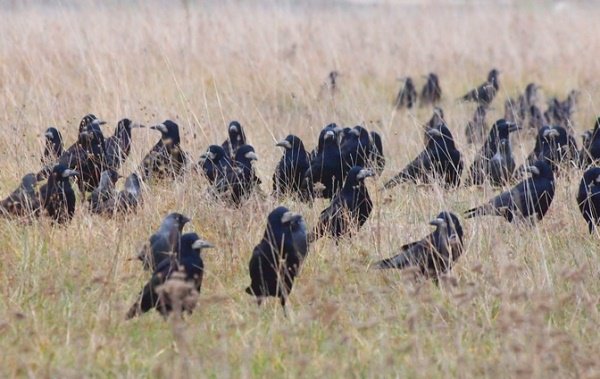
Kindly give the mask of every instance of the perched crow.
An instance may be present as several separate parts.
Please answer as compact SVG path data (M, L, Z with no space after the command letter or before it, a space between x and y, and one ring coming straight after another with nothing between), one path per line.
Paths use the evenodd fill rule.
M448 128L441 124L436 127L428 129L426 133L428 140L424 150L398 174L385 184L386 189L392 188L398 184L406 181L428 183L438 180L448 186L456 186L460 185L460 180L463 168L463 164L460 152L456 149L452 135Z
M145 157L142 162L142 166L140 170L143 180L150 178L162 179L179 177L184 173L185 167L188 159L186 154L182 149L180 145L181 141L180 139L179 126L174 122L170 120L166 120L161 124L149 127L151 129L161 131L161 138L152 149Z
M122 165L130 154L132 140L131 135L131 130L134 128L141 128L145 126L133 122L126 118L118 122L114 135L106 139L105 143L106 147L106 163L108 168L115 170L119 170Z
M180 240L183 227L191 220L189 218L179 213L171 213L163 220L157 232L150 236L149 243L144 246L142 250L138 255L138 259L142 261L144 269L154 271L164 260L168 260L173 253L179 252Z
M47 128L44 134L45 140L45 146L42 158L42 162L46 164L56 161L63 153L63 141L62 136L58 129L53 127Z
M244 131L241 125L238 121L231 121L228 127L228 139L223 142L222 147L224 149L225 153L228 158L232 158L236 155L236 151L239 147L247 144L246 136Z
M245 292L256 297L259 305L265 297L278 297L284 310L287 298L292 290L293 283L299 271L301 265L308 252L307 229L303 217L299 214L293 212L280 205L269 214L265 232L261 241L254 249L249 265L249 270L251 281Z
M479 105L474 113L473 120L468 122L465 129L465 133L467 140L468 144L478 143L482 142L485 138L488 132L488 125L485 119L486 115L486 106Z
M305 176L309 187L316 183L320 183L325 187L320 196L326 198L332 198L341 187L343 180L343 166L340 149L338 131L337 126L328 125L321 133L319 137L319 143L317 147L316 154L311 158L309 170L305 174Z
M312 197L312 191L303 184L304 175L310 167L310 163L308 154L301 139L294 135L289 135L281 141L277 142L276 146L283 147L284 151L283 155L277 166L273 175L273 195L279 198L286 195L296 195L303 200L310 200Z
M214 188L218 197L223 200L236 206L240 206L243 202L249 198L255 190L260 188L261 181L257 176L254 168L252 162L258 160L257 156L254 149L251 145L242 145L236 151L234 159L231 165L226 168L225 175L218 178Z
M512 177L515 167L514 158L512 154L510 139L510 133L520 129L516 124L508 122L504 119L499 119L494 124L482 148L476 155L473 163L469 169L469 173L468 184L475 185L481 185L487 178L492 185L500 186L508 183Z
M457 216L449 212L441 212L434 220L430 221L430 225L436 226L436 230L423 239L419 241L408 244L401 247L401 252L393 257L380 261L375 264L375 268L382 269L394 268L397 269L404 269L410 267L416 267L424 277L431 278L437 283L440 275L450 271L463 252L463 231Z
M0 202L0 216L8 216L26 217L38 216L40 209L40 202L35 187L37 183L36 174L30 173L23 177L18 188L13 191L9 196Z
M510 190L502 193L483 205L469 210L465 213L467 218L485 215L503 216L507 221L511 222L515 219L533 221L532 219L535 215L538 220L542 220L549 208L554 196L555 188L554 175L551 167L546 161L537 161L533 166L527 166L526 171L530 172L532 176L524 180Z
M98 186L92 193L89 199L89 207L91 212L97 214L112 214L114 210L114 202L117 195L115 188L115 185L120 176L115 170L110 169L102 172L100 181Z
M398 94L395 101L395 108L400 109L405 108L410 109L416 104L417 98L417 92L414 85L412 78L408 77L404 81L403 85Z
M327 234L336 239L346 235L351 235L353 231L360 229L367 220L372 210L373 205L364 181L367 178L375 175L373 171L359 166L355 166L350 171L341 190L332 200L329 206L321 212L320 218L317 226L309 237L309 241L314 241Z
M215 247L213 245L203 240L195 233L185 233L181 238L181 249L177 256L173 256L161 262L156 268L151 278L141 292L138 299L128 312L126 318L130 319L147 312L153 308L166 318L172 312L181 315L185 312L191 313L195 307L197 298L200 292L203 278L204 265L201 254L203 249ZM169 287L168 284L176 284Z
M340 151L342 159L344 177L352 167L356 166L367 167L369 164L369 159L371 146L370 135L366 129L360 126L356 126L353 128L349 129L345 135L342 143L340 147Z
M600 168L596 167L592 167L585 171L579 186L577 197L578 206L585 220L588 224L589 232L592 233L596 230L596 228L600 223Z
M370 144L371 142L369 161L369 167L373 168L377 175L381 175L385 167L386 161L384 153L382 139L380 135L374 131L370 131Z
M487 81L478 87L470 91L462 97L462 100L467 101L472 101L476 102L481 105L486 106L490 105L497 93L499 89L499 70L493 69L488 73Z
M429 73L426 77L427 80L425 84L422 89L420 97L420 106L435 105L441 100L442 90L440 85L438 76L434 73Z
M205 153L200 156L200 165L204 176L208 179L209 183L214 184L218 178L224 176L226 171L227 167L232 166L224 150L221 146L215 145L210 145Z
M592 164L600 159L600 117L598 117L595 123L593 130L587 132L588 137L584 142L580 155L580 166L584 168Z
M70 169L63 165L59 164L54 167L49 176L47 183L40 188L40 203L50 217L56 222L60 224L68 222L72 219L75 211L76 199L75 194L68 179L72 176L80 175L77 171Z

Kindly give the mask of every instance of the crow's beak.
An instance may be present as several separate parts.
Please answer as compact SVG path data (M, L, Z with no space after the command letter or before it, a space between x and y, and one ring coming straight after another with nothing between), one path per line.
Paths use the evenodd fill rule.
M291 212L292 211L288 211L286 212L285 212L281 219L281 221L284 225L285 224L292 222L296 222L299 221L302 217L299 213Z
M357 179L360 179L358 180L364 179L368 177L372 177L376 175L375 174L372 170L368 169L361 169L357 175Z
M67 170L63 171L62 176L64 178L70 177L71 176L75 176L79 174L79 172L75 170L69 169L65 169Z
M434 226L438 226L438 227L446 224L446 221L442 218L437 218L430 221L429 224Z
M160 124L152 126L151 125L150 129L155 130L157 130L161 132L166 134L168 131L167 127L163 124Z
M216 247L212 244L204 240L201 239L197 239L192 245L192 249L196 250L201 249L209 248L213 248Z
M525 171L529 172L535 175L540 175L540 170L535 166L526 166L525 169Z
M245 158L251 160L251 161L258 160L258 157L256 153L251 151L244 155Z
M292 149L292 145L289 141L285 140L283 140L276 143L276 146L283 147L286 149Z

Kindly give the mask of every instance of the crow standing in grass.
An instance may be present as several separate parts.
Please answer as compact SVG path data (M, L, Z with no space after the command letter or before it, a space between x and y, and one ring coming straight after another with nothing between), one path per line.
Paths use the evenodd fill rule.
M416 103L417 99L417 92L414 85L412 78L408 77L404 81L403 85L398 94L395 101L395 107L398 109L406 108L411 110Z
M238 148L242 146L247 144L246 136L244 130L241 125L238 121L231 121L228 127L228 139L223 142L222 147L224 149L225 153L228 158L233 158Z
M145 126L133 122L129 119L125 118L118 122L114 135L106 139L105 143L106 147L106 164L108 168L115 170L119 170L129 155L131 150L132 137L131 133L133 128L141 128Z
M232 164L227 156L225 151L221 146L215 145L210 145L205 153L200 156L200 163L201 169L204 175L208 180L210 184L214 184L220 177L224 176L227 169Z
M48 163L55 162L63 153L63 141L62 136L58 129L53 127L47 128L44 134L45 140L45 147L43 153L42 159L41 159L43 163Z
M375 175L372 170L363 168L359 166L355 166L350 171L341 190L332 200L329 206L321 212L318 224L309 237L309 241L314 241L327 234L336 239L350 234L354 231L360 229L367 220L373 208L373 204L364 181L367 178Z
M344 138L340 148L343 166L343 173L344 178L351 168L355 166L367 167L369 164L369 158L371 146L370 135L368 131L363 126L356 126L353 128L349 129Z
M524 180L510 190L502 193L483 205L469 210L465 214L467 218L488 215L501 216L511 223L514 219L532 221L535 216L540 222L548 210L554 197L555 189L554 175L551 167L546 161L537 161L534 165L526 167L526 171L531 172L531 177Z
M449 212L442 212L429 223L437 228L435 231L426 237L419 241L408 244L401 247L401 252L393 257L375 263L375 268L382 269L403 269L411 267L417 268L425 278L430 278L437 283L441 275L451 270L454 264L462 254L463 250L463 231L457 216Z
M163 179L170 178L175 179L183 174L188 160L187 155L182 149L180 136L179 127L176 123L170 120L166 120L161 124L149 127L161 133L161 138L152 149L145 157L142 162L142 166L140 170L143 180L150 178Z
M254 249L249 265L251 284L246 289L246 293L256 296L259 306L265 297L278 297L285 312L286 300L290 293L295 279L298 274L301 265L308 252L307 229L304 220L300 214L292 212L288 208L281 206L273 210L268 216L266 229L261 241Z
M456 149L452 135L448 128L441 124L436 127L428 129L426 133L428 140L424 151L422 152L398 174L385 184L386 189L392 188L398 184L409 181L414 182L428 183L438 180L448 186L456 186L460 185L460 179L463 168L463 164L460 152Z
M14 216L18 217L31 216L38 216L40 209L40 204L37 192L35 187L37 183L36 174L30 173L23 177L18 188L13 191L9 196L0 202L0 216Z
M93 191L89 199L89 207L91 212L97 214L112 214L114 210L114 200L117 194L115 189L115 185L120 176L115 170L110 169L102 172L98 187Z
M587 131L584 135L588 135L587 139L584 139L584 143L580 155L580 166L584 168L600 159L600 117L595 121L594 127L591 131Z
M462 97L462 100L467 101L472 101L484 106L489 106L495 97L499 89L499 71L496 69L492 69L489 73L486 82L482 84L478 87L470 91Z
M218 178L215 184L214 189L218 197L230 203L235 206L239 206L253 194L256 190L260 188L261 180L257 177L256 172L253 166L253 162L259 160L252 145L244 145L237 148L232 164L226 168L224 176Z
M486 115L486 106L479 105L475 111L474 115L472 120L468 122L465 129L465 133L467 140L468 144L478 143L482 142L485 138L488 132L488 127L487 123L485 119Z
M525 165L530 165L538 160L544 160L550 164L555 171L559 166L562 162L570 161L576 162L579 153L573 145L572 139L564 128L559 126L543 126L538 132L534 149L527 157ZM517 170L517 173L521 173L522 167Z
M311 158L309 170L305 173L305 180L307 180L307 186L312 186L316 183L320 183L325 187L320 196L327 198L332 198L338 192L342 185L343 181L343 166L340 149L339 140L339 132L337 126L328 125L321 132L319 139L319 143L317 147L316 154Z
M179 251L180 241L181 235L183 228L191 219L179 213L171 213L163 220L157 232L150 237L149 241L138 255L138 259L142 261L144 269L154 271L164 260L168 260L171 255Z
M504 119L499 119L494 124L482 148L476 155L473 163L469 169L469 173L468 184L475 185L481 185L487 178L492 185L500 186L509 182L512 177L515 167L515 163L511 148L510 137L510 133L520 129L515 123L508 122Z
M371 144L369 152L369 167L373 168L377 175L381 175L385 167L386 161L384 153L382 139L380 135L374 131L370 131L370 142Z
M585 171L579 186L577 197L577 202L584 219L587 222L590 234L594 232L600 223L600 168L596 167L592 167Z
M52 169L48 179L47 183L40 188L40 202L42 207L53 220L55 222L62 224L70 221L74 215L76 202L75 194L68 179L79 174L77 171L70 169L66 166L59 164Z
M142 202L142 194L141 181L139 175L136 173L132 173L126 178L123 190L118 193L115 202L115 212L120 213L128 213L135 212Z
M154 271L152 277L144 287L137 300L129 310L126 318L130 319L154 309L166 318L174 311L178 314L191 313L195 307L197 295L200 294L203 277L204 265L201 254L203 249L215 247L213 245L203 240L195 233L185 233L181 238L181 247L178 253L161 262ZM166 287L160 287L170 281L187 287L176 289L171 292ZM183 293L175 293L182 290ZM174 307L181 307L179 310Z
M295 195L304 200L310 200L312 197L312 192L307 186L303 185L304 175L310 167L310 163L309 156L305 149L303 142L300 138L294 135L288 135L286 138L276 143L276 146L282 147L284 151L283 155L278 164L273 175L273 194L278 198L287 195Z
M420 97L420 106L432 105L436 105L441 99L442 91L437 74L433 73L429 73L426 77L426 82L422 89Z

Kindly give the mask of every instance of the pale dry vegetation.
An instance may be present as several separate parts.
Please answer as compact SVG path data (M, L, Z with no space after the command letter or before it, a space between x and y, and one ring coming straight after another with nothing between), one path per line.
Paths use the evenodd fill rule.
M441 210L464 211L497 191L489 187L453 190L405 185L380 194L381 180L370 183L376 209L360 234L338 245L326 239L314 244L290 299L290 317L286 320L275 300L260 309L243 290L248 283L247 262L264 229L266 214L278 204L272 199L251 201L239 210L225 208L205 196L206 183L194 174L172 185L150 187L142 210L125 220L109 220L91 215L80 202L72 224L58 229L43 219L30 225L0 219L0 376L63 377L99 376L288 377L599 377L600 271L597 235L589 236L574 199L581 172L574 170L558 177L557 194L547 217L535 228L520 228L497 218L465 220L466 250L448 281L438 288L430 282L416 283L401 273L368 271L368 264L429 233L428 221ZM600 60L600 7L583 2L560 5L519 1L512 5L459 5L454 2L363 4L300 2L119 3L53 2L0 4L0 188L3 196L15 187L22 175L40 168L41 133L47 126L58 125L69 145L75 139L78 120L89 111L109 121L105 134L124 116L150 125L171 117L181 125L184 148L196 158L210 144L223 142L228 121L239 119L260 156L257 166L265 191L270 190L272 172L281 152L273 143L291 133L299 135L311 149L320 128L331 121L350 126L360 123L383 134L388 165L382 177L389 178L422 148L421 124L430 117L430 109L396 113L391 104L400 83L395 78L410 74L422 85L419 75L435 70L441 77L447 120L468 162L476 150L464 142L464 126L475 108L455 101L466 90L482 81L491 67L502 69L502 88L488 122L502 115L504 98L520 92L530 80L542 84L544 96L564 95L574 87L582 92L575 119L578 132L590 127L598 112ZM124 314L148 276L137 261L130 261L165 214L176 209L194 218L190 227L218 247L205 252L206 275L197 311L182 324L171 325L154 312L125 323ZM134 130L134 151L122 172L128 174L159 136L157 132ZM318 201L313 208L287 200L284 204L303 213L311 225L326 202ZM329 70L341 72L336 96L320 91ZM522 133L514 142L519 164L532 145L532 134Z

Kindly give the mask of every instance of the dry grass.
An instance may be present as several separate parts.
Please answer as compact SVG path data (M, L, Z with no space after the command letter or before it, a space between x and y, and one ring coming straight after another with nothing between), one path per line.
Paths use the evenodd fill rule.
M547 218L536 228L521 229L496 218L465 221L467 250L452 274L455 281L439 288L429 283L415 284L399 273L367 272L367 264L430 232L426 221L443 209L460 212L492 195L493 188L463 188L448 193L437 187L403 186L383 195L376 192L382 182L371 184L376 210L360 234L338 246L326 239L314 245L291 298L290 318L286 320L275 301L260 309L242 290L249 282L246 266L252 249L262 236L266 214L277 205L274 200L249 203L241 210L224 209L205 198L205 183L196 175L167 187L151 187L145 207L129 220L108 220L90 215L81 205L69 227L53 229L45 219L28 226L0 219L0 377L163 376L256 377L600 377L598 332L600 287L597 236L588 236L573 196L581 173L573 171L558 178L558 192ZM183 129L184 147L196 157L210 144L223 141L228 120L240 119L261 159L257 166L266 191L280 152L272 143L293 131L312 148L319 128L332 121L351 126L360 122L383 133L388 160L387 179L421 149L419 125L429 117L429 109L397 113L390 106L399 85L395 77L439 72L445 93L444 109L468 161L476 149L464 143L463 128L475 108L454 100L472 85L481 81L493 65L503 70L501 94L489 121L501 116L503 97L512 96L530 81L542 82L547 98L578 87L583 93L576 117L578 132L588 128L597 113L600 38L600 7L583 2L560 5L521 1L504 5L458 5L446 2L365 4L276 2L174 4L62 2L0 5L0 106L1 194L8 194L23 174L39 168L40 134L49 125L59 125L68 143L75 139L78 119L90 111L114 123L124 116L149 124L173 117ZM153 313L126 323L124 314L147 277L138 263L129 261L166 212L177 209L194 218L190 227L219 247L204 254L207 271L196 314L185 320L185 332ZM129 172L158 137L156 133L135 130L134 152L123 172ZM319 95L321 83L332 68L342 72L337 96ZM286 201L313 223L324 202L311 207ZM519 161L531 146L531 137L523 135Z

